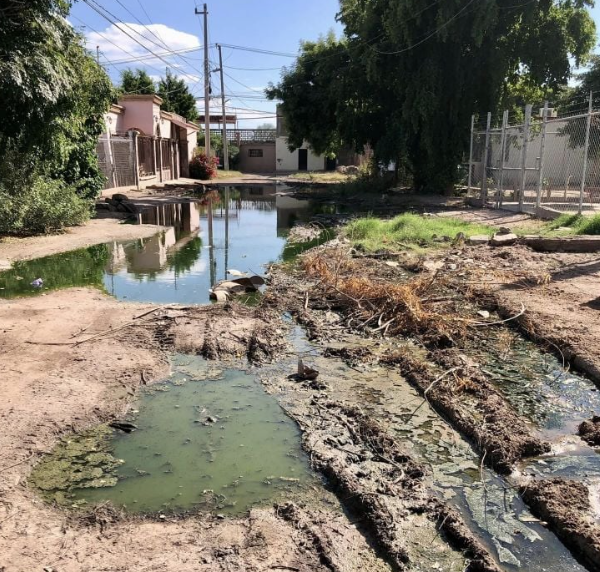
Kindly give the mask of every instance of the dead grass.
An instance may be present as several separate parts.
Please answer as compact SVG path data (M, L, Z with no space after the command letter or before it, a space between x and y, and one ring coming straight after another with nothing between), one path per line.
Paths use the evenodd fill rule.
M318 279L320 286L329 297L337 298L338 303L351 307L348 324L357 329L369 328L372 333L380 332L384 335L417 335L426 337L437 344L445 345L465 336L468 321L460 317L454 312L438 297L429 296L433 291L437 294L446 284L445 279L436 274L419 276L403 283L380 281L364 275L357 262L350 258L343 248L309 255L303 259L303 269L309 277Z

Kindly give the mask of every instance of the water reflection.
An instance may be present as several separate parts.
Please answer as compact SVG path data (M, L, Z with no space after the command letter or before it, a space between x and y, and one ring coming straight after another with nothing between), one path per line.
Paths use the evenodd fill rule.
M316 210L311 203L286 196L286 187L272 185L264 186L225 187L202 196L175 200L148 199L137 221L166 229L149 238L126 243L113 243L15 264L11 270L0 272L0 297L34 296L50 290L75 286L101 286L118 298L144 302L198 304L209 303L209 289L218 282L229 277L227 271L233 269L253 274L264 274L264 266L292 254L284 252L286 234L295 222L308 220ZM34 288L30 283L39 277L44 280L44 288Z
M285 195L285 188L270 186L225 187L181 204L152 204L140 217L141 223L169 225L169 230L163 234L133 243L111 245L111 263L106 268L105 287L118 298L141 301L193 303L209 303L209 290L218 282L228 278L228 270L233 269L252 274L264 274L264 266L279 259L282 254L287 233L297 221L307 220L312 211L310 202L297 200Z

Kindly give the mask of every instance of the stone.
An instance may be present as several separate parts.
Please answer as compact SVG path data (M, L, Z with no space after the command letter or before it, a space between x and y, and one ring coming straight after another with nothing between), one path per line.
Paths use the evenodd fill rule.
M469 236L468 242L469 244L474 246L479 245L484 245L488 243L490 238L486 235L475 235L470 237Z
M481 317L485 319L487 319L490 317L490 313L488 311L482 310L480 311L478 311L477 314Z
M490 242L491 246L509 246L514 244L518 239L517 235L511 233L505 234L495 233Z
M511 229L506 227L500 227L497 232L496 234L501 235L507 235L512 233Z
M425 260L422 264L423 269L431 272L435 272L442 269L444 266L444 261L440 260Z

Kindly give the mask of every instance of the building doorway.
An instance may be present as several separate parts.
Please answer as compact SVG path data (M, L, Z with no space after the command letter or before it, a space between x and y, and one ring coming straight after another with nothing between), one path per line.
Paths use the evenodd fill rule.
M308 169L308 150L306 149L299 149L298 152L298 170L301 171L307 171Z

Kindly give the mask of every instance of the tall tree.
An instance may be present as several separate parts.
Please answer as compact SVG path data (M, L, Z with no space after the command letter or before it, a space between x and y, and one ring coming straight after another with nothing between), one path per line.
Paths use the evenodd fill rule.
M95 197L103 185L104 179L99 170L96 149L98 137L104 127L104 113L108 110L113 94L111 81L104 71L87 52L82 38L66 21L71 2L60 0L5 0L0 10L0 97L3 102L3 116L0 124L0 229L18 231L28 225L39 225L42 229L60 226L60 220L76 221L75 212L82 214L87 207L85 201Z
M458 164L468 139L469 116L474 112L492 110L518 86L529 89L554 90L567 83L574 65L584 62L594 44L595 28L587 9L593 0L446 0L424 4L413 0L340 0L340 20L344 26L344 38L338 40L331 35L315 43L305 43L296 64L284 74L280 83L266 91L269 97L283 100L282 110L288 125L291 147L297 147L304 138L318 151L332 150L341 143L354 145L358 150L368 143L381 161L405 159L413 173L417 190L442 190L456 181Z
M123 94L146 95L151 95L156 93L156 87L152 79L145 70L140 69L130 70L132 69L127 69L121 72L121 83L120 90Z
M190 121L194 121L198 119L198 111L196 105L196 99L190 91L185 81L172 74L168 69L165 77L158 82L158 94L163 100L162 109L182 116Z

